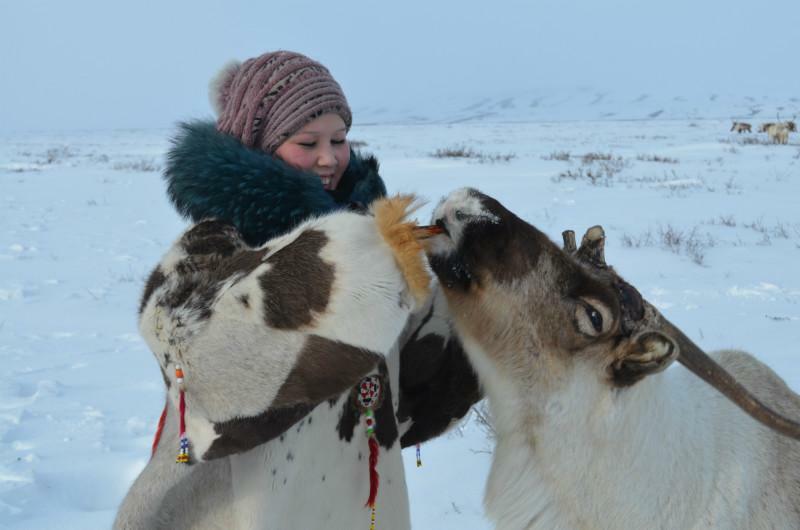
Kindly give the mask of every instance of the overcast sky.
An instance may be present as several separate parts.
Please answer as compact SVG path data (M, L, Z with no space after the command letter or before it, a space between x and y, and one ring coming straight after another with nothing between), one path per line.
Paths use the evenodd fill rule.
M352 106L375 105L396 106L445 95L461 100L509 95L526 90L552 91L581 87L602 91L650 92L674 95L719 92L768 94L773 90L800 96L800 0L536 0L530 1L498 0L300 1L171 0L124 2L105 0L0 0L0 99L0 131L59 129L169 127L179 119L212 116L207 96L208 79L230 58L244 59L275 48L300 51L326 64L342 85Z

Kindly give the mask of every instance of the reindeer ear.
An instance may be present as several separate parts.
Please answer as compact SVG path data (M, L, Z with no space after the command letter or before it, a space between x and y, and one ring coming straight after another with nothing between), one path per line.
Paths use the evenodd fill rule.
M632 385L647 376L662 371L677 358L679 350L675 342L669 337L657 331L645 331L634 338L624 357L615 360L609 368L612 381L616 387L624 387Z

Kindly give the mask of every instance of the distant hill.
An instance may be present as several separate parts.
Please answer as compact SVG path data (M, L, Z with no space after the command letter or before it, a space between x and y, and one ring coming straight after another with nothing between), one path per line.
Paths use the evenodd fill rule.
M587 89L576 89L569 91L555 91L548 93L527 92L522 94L468 99L459 94L401 105L354 106L356 123L367 124L372 123L389 124L484 122L507 122L639 120L706 119L732 119L756 122L796 118L800 113L800 95L780 96L714 94L664 96L644 92L628 94L595 91Z

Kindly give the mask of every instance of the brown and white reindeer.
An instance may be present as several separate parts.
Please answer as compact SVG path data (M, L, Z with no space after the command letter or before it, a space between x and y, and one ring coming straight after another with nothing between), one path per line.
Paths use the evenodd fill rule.
M364 506L379 483L375 504L379 528L403 530L411 528L397 421L399 355L395 346L413 310L425 300L431 279L418 238L428 234L406 218L413 209L411 196L375 201L369 215L345 211L306 221L289 233L254 249L246 245L232 226L213 220L201 222L182 234L149 278L140 309L139 328L160 366L167 389L164 429L154 445L152 457L133 485L117 513L115 529L223 529L228 530L353 529L370 527L370 511ZM179 418L184 402L189 464L176 463L180 440ZM381 384L376 401L365 404L357 391L364 381Z
M750 123L733 121L730 131L735 132L740 134L745 132L749 133L752 132L752 127Z
M774 372L746 352L727 350L707 355L604 262L604 236L601 227L590 228L578 250L571 240L565 251L493 199L471 188L453 192L436 207L434 220L445 232L430 239L429 260L444 290L458 332L488 396L496 434L496 450L485 494L485 509L498 530L653 529L800 529L800 425L784 417L800 418L800 400ZM676 359L687 368L662 371Z

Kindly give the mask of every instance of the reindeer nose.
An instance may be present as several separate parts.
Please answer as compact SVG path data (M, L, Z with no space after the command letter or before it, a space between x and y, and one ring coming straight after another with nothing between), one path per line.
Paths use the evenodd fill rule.
M452 237L449 231L445 222L444 218L437 218L434 224L440 228L448 237Z

